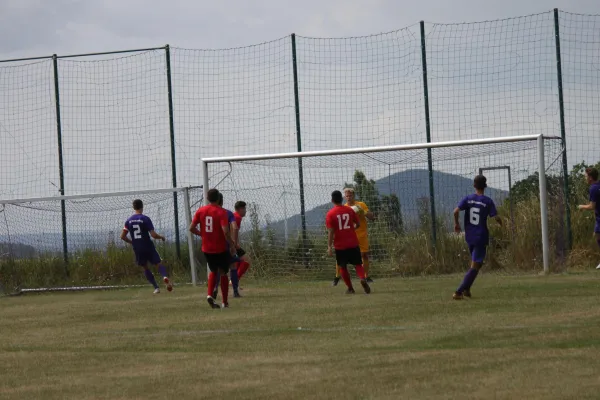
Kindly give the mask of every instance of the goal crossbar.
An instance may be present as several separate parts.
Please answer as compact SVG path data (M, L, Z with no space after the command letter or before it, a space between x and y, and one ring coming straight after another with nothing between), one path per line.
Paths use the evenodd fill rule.
M312 157L342 155L410 150L426 149L478 145L495 144L515 142L536 142L538 160L540 208L543 258L543 265L544 273L549 273L549 258L550 250L548 216L548 204L546 184L546 174L544 140L562 140L559 136L533 135L510 136L491 138L423 143L360 148L355 148L331 150L267 154L202 158L203 176L203 187L205 198L209 187L208 164L237 162L296 158L301 159Z

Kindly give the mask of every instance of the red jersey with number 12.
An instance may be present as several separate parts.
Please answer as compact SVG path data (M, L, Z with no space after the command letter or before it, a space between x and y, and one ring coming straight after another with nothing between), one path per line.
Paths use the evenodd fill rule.
M326 214L326 225L328 229L333 229L334 233L334 248L337 250L342 250L354 248L359 246L358 239L355 230L355 224L359 223L358 218L354 210L350 207L342 205L336 205Z
M202 241L202 250L204 253L215 254L226 252L228 249L228 244L223 231L223 227L227 227L229 224L228 216L226 210L216 205L209 205L201 207L197 210L192 221L193 226L200 224L200 229Z

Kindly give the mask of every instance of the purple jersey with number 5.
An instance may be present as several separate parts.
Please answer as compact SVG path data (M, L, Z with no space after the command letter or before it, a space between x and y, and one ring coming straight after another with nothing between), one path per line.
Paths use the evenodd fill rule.
M150 232L154 230L153 224L150 218L142 214L134 214L126 220L125 224L123 229L128 232L131 238L134 251L142 251L154 249L154 244L151 239Z
M489 233L487 223L488 217L493 217L497 215L497 211L494 203L492 199L484 195L471 194L462 199L457 206L460 210L465 211L464 216L464 223L465 239L468 244L476 246L485 245L489 244Z

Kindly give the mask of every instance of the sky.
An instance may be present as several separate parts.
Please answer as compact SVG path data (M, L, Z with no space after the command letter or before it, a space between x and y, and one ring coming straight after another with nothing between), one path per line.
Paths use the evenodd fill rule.
M2 0L0 4L0 53L0 59L23 57L108 51L121 49L154 47L168 44L179 47L202 49L239 47L268 41L294 33L304 36L325 37L359 36L389 31L412 25L420 21L444 23L468 22L506 18L542 12L556 8L573 13L600 14L600 2L593 0L509 0L501 1L479 0L430 0L422 1L390 0L309 0L299 1L269 0L225 0L219 1L177 0L166 1L148 0L99 0L95 1L73 0Z

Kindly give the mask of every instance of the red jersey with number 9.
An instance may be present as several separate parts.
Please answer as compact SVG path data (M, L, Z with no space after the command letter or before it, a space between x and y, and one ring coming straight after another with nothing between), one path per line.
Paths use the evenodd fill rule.
M342 250L354 248L359 246L358 239L355 230L355 224L359 223L358 218L354 210L350 207L342 205L336 205L326 214L326 228L334 230L334 248L337 250Z
M215 205L207 205L198 209L195 214L192 221L193 226L200 224L200 229L202 241L202 250L204 253L215 254L226 252L228 249L228 244L223 231L223 227L227 227L229 224L226 210L219 206Z

